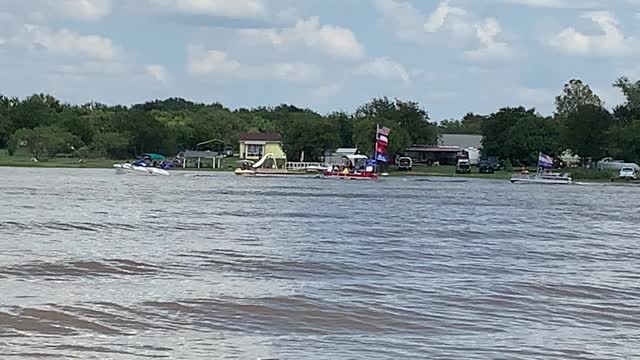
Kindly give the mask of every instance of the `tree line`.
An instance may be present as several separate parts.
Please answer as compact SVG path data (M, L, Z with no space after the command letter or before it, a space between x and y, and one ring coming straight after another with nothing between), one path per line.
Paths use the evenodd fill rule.
M36 94L23 99L0 96L0 148L6 148L11 155L20 147L25 147L35 158L48 158L62 153L85 157L98 157L118 159L134 157L150 151L171 156L181 151L195 148L198 143L216 138L237 148L240 134L244 132L278 132L282 134L284 150L291 159L299 159L302 152L307 160L320 160L326 151L332 151L339 147L356 147L364 153L372 154L376 124L392 128L390 152L396 153L413 143L435 144L438 134L437 125L429 119L427 112L415 102L377 98L359 107L352 113L338 112L322 115L311 110L284 104L278 106L231 110L218 103L204 104L177 98L158 100L130 106L109 106L102 104L71 105L62 103L51 95Z
M198 143L216 138L236 147L241 132L278 132L282 134L284 150L291 160L298 159L303 151L307 160L320 160L324 153L340 147L356 147L366 154L372 154L376 124L391 128L389 152L393 157L411 144L436 145L439 135L449 133L482 135L483 153L509 162L514 165L534 165L539 151L558 157L567 152L578 156L585 162L609 156L628 161L640 161L640 84L623 77L612 84L624 94L625 101L609 110L588 85L577 79L569 81L555 100L556 110L552 116L542 116L533 108L505 107L489 115L469 113L459 120L431 121L426 110L416 102L397 99L375 98L359 107L353 113L337 112L323 115L311 110L285 104L273 107L243 108L232 110L219 103L198 103L179 98L172 98L128 106L111 106L95 103L80 105L65 104L50 95L36 94L23 99L0 96L0 147L13 154L18 147L24 147L36 158L52 157L60 153L72 153L79 157L130 158L150 151L171 155L183 150L194 149Z
M634 83L625 77L621 77L612 85L621 91L625 99L624 103L614 106L611 111L606 108L604 102L593 92L589 86L578 79L573 79L566 83L560 95L555 98L555 113L551 116L542 116L533 108L528 109L522 106L501 108L497 112L487 115L468 114L460 120L445 120L440 123L440 133L461 133L482 135L483 154L495 156L514 165L535 165L540 151L558 158L567 153L579 157L583 164L609 156L618 159L640 163L640 81Z

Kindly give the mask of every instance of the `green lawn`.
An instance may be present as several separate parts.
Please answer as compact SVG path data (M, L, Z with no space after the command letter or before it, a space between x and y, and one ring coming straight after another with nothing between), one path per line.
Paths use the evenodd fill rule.
M112 168L113 164L125 162L127 160L99 159L81 159L70 157L58 157L41 160L37 162L32 162L32 156L23 149L18 149L15 155L9 156L6 150L0 148L0 166L7 167L45 167L76 168ZM224 158L222 162L222 169L215 169L215 171L227 171L234 170L238 167L237 158ZM211 167L199 169L202 171L212 171ZM186 170L199 170L194 168L189 168Z
M455 166L436 166L414 165L412 171L397 171L395 166L389 167L389 176L439 176L462 177L484 178L491 179L509 179L512 173L513 172L499 171L492 174L480 174L477 168L472 167L470 174L459 174L455 173Z
M32 156L22 149L18 150L15 155L9 156L6 150L2 150L0 150L0 166L25 167L51 167L74 168L111 168L113 164L124 161L104 159L84 159L81 161L77 158L71 158L59 157L42 160L38 162L32 162Z

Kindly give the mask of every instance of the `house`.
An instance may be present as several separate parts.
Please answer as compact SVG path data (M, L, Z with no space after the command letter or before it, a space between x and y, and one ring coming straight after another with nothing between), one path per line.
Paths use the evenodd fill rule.
M472 165L477 165L480 159L480 154L482 146L482 135L460 134L443 134L439 142L439 146L446 146L450 147L452 146L460 148L467 152L469 160Z
M357 152L357 148L339 148L332 152L326 152L323 160L325 164L341 164L343 156L351 155L355 155Z
M463 149L457 146L444 146L422 145L413 145L403 151L404 156L407 156L411 158L414 164L424 164L431 165L436 162L442 165L456 165L459 157L467 157L468 153Z
M282 138L280 134L271 132L272 133L242 133L239 137L239 155L241 159L258 161L266 154L272 153L274 158L286 162L286 155L282 146Z

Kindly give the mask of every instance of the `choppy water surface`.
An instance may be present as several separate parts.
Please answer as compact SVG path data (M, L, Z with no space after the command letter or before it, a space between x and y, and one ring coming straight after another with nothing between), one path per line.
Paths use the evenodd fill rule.
M439 180L389 178L374 184L313 179L250 179L227 174L158 178L115 175L111 170L49 170L0 168L0 359L60 358L105 359L169 358L178 359L604 359L632 358L640 353L640 298L638 210L640 188L615 186L542 186L512 185L505 181L444 182Z

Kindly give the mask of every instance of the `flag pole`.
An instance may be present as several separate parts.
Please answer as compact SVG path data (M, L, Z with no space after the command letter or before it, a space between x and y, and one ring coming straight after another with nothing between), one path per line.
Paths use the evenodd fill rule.
M377 172L378 168L378 162L377 158L378 158L377 150L377 146L379 130L379 124L376 124L376 132L374 142L374 164L376 165L375 168L375 172Z

